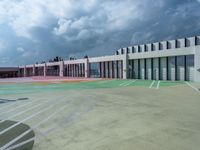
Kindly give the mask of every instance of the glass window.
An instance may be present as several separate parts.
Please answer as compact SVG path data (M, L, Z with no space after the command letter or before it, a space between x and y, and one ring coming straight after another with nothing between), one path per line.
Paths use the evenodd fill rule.
M186 58L186 65L189 66L194 66L194 55L187 55Z
M176 48L180 48L181 46L181 42L178 40L174 41L176 42Z
M159 50L163 50L163 43L159 43Z
M184 56L177 56L177 66L182 66L180 67L184 66Z
M124 54L124 50L122 48L121 50L121 54Z
M140 54L141 50L141 46L138 46L138 51Z
M191 44L190 45L190 40L189 39L185 39L185 47L189 47Z
M90 63L89 67L90 65L90 77L92 77L96 78L100 77L99 67L99 63Z
M132 47L132 53L135 53L135 49L136 48Z

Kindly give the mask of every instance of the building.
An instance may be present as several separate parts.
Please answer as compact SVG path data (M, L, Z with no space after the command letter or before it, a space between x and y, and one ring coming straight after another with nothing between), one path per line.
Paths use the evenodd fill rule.
M135 79L160 80L185 81L196 81L200 82L200 36L196 36L194 37L172 40L153 43L141 45L137 45L130 47L124 48L117 50L115 55L89 58L74 60L70 60L40 64L37 64L22 66L19 67L19 77L40 76L52 76L81 77L112 78Z
M9 78L18 77L19 69L18 67L0 67L0 78Z

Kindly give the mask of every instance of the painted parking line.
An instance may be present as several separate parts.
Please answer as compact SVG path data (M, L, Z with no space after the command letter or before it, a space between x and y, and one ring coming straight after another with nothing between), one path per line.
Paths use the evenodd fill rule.
M0 121L0 123L1 123L9 119L13 118L22 114L36 107L40 107L39 106L44 104L45 103L50 103L56 99L49 99L51 100L46 100L41 103L37 105L32 106L34 107L29 107L28 109L21 111L20 111L16 114L12 115L14 116L9 116L9 117L5 119ZM59 96L61 97L57 97L60 99L64 98L64 96ZM39 99L34 102L40 101L42 100L40 99Z
M0 132L0 135L4 133L13 128L19 124L29 120L41 113L44 112L52 107L53 107L58 104L63 102L64 101L60 101L56 103L55 100L56 99L51 99L54 103L48 107L34 114L33 114L30 116L26 118L21 121L20 121L15 124L14 124L11 126ZM61 96L60 98L59 96L59 99L62 98L60 99L65 98L65 96ZM51 102L50 100L49 102Z
M57 110L46 118L38 123L39 124L34 125L32 128L26 131L12 140L10 141L0 148L0 150L4 150L16 142L23 137L28 134L33 130L36 129L41 125L45 123L57 114L63 111L68 105L67 106L68 103L65 104L65 105L58 110Z
M138 80L132 80L134 81L130 81L129 83L123 85L123 86L127 86L137 81Z
M13 145L10 147L5 149L1 149L0 147L0 150L13 150L20 147L21 146L22 146L36 140L38 140L44 137L44 135L46 136L52 132L64 127L63 125L67 123L65 122L69 119L70 121L73 117L73 115L76 116L78 115L75 113L77 111L74 111L68 115L67 118L63 119L66 120L61 124L58 126L61 128L56 127L50 128L47 132L43 133L42 132L42 136L40 135L41 136L31 138L18 144L14 145ZM88 109L84 112L88 112L89 111ZM95 106L95 105L96 104L92 105ZM77 114L80 115L80 113Z
M199 89L195 87L188 82L185 82L186 84L197 92L200 93Z
M29 120L38 115L50 109L54 106L58 104L59 103L55 103L51 105L50 106L45 108L46 109L41 109L43 110L36 112L38 113L35 113L28 117L16 123L5 129L0 132L0 136L1 135L15 127L24 122Z
M155 80L153 80L149 87L150 88L152 88L155 82Z
M13 118L20 115L33 109L37 107L38 107L44 103L40 103L42 104L34 105L33 107L29 107L29 108L25 110L15 114L12 116L10 116L4 120L1 120L0 123L6 122L5 121Z
M158 81L156 88L157 89L159 89L160 85L160 81Z
M98 84L101 84L113 81L118 80L116 79L110 79L112 80L107 80L98 82Z
M17 144L5 149L6 148L2 149L0 147L0 150L13 150L20 147L21 146L22 146L29 143L33 141L35 141L36 137L32 137L34 138L31 138L25 141L18 144Z
M2 115L3 114L14 111L18 109L26 106L35 102L36 101L30 101L32 102L28 102L24 104L17 106L11 109L7 109L6 111L1 112L1 117Z
M17 106L12 109L7 109L6 111L2 112L1 112L0 116L3 114L11 112L16 110L22 107L24 107L30 104L35 103L39 101L44 100L40 98L41 99L39 99L25 103L25 104ZM62 98L62 96L61 96L58 98ZM46 100L44 101L48 101L50 100Z
M0 110L5 109L12 106L17 105L15 104L19 102L14 102L11 104L5 105L0 108Z
M129 83L131 81L126 81L124 82L119 84L119 86L123 86Z

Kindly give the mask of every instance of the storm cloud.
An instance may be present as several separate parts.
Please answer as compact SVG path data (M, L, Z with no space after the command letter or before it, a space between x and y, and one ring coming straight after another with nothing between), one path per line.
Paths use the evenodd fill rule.
M86 54L90 56L108 55L114 53L117 49L137 44L146 43L164 40L200 35L200 0L112 0L75 0L59 0L55 1L43 0L0 0L0 66L8 66L29 64L45 60L47 61L56 56L62 56L65 60L70 56L82 57Z

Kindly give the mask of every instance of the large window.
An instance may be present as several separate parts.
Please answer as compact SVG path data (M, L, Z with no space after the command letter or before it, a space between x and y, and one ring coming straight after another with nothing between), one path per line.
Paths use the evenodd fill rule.
M89 64L90 68L90 77L97 78L101 77L100 76L100 72L98 71L100 71L99 67L99 63L91 63ZM104 69L105 69L105 68L104 67Z
M185 47L189 47L191 44L190 45L190 40L189 39L185 39Z
M194 55L187 55L186 58L186 64L187 66L194 67Z
M159 50L163 50L164 48L163 47L163 43L160 43L159 41Z

